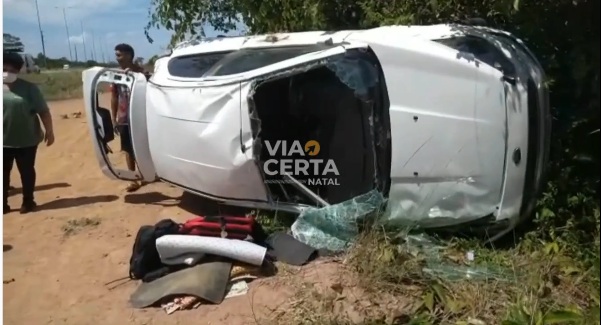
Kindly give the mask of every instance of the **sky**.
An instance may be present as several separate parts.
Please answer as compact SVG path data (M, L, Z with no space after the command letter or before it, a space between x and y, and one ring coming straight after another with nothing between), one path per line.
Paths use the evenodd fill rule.
M70 0L38 0L41 26L44 36L46 51L46 55L51 58L70 57L68 39L71 41L71 54L74 60L76 50L78 60L91 59L95 48L95 60L102 61L103 52L106 59L114 60L114 46L119 43L129 43L135 50L135 56L147 59L154 55L163 53L170 39L171 33L163 29L151 29L150 34L154 41L151 45L144 36L144 28L149 20L148 15L151 0L100 0L92 1ZM36 13L35 0L3 0L3 32L20 37L25 46L25 52L30 53L35 56L42 51L41 38ZM208 26L205 30L206 36L216 36L215 31ZM63 13L64 7L70 38L68 38Z

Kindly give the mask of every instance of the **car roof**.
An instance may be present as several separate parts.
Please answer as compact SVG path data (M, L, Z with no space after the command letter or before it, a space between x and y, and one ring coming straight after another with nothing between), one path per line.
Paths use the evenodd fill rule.
M481 32L488 32L492 31L509 35L505 32L483 27L451 24L439 24L437 25L398 25L386 26L363 30L323 31L317 31L286 33L278 33L244 36L206 38L197 38L182 42L175 46L170 55L172 57L184 56L205 53L229 52L247 48L259 48L309 45L324 42L342 43L351 34L366 32L371 33L381 31L385 33L390 33L392 29L398 37L413 37L425 40L434 40Z
M194 39L176 45L170 56L185 56L199 53L226 52L249 48L267 48L291 46L298 46L314 44L331 40L335 43L344 42L344 38L349 35L352 31L338 31L334 32L318 31L311 31L309 32L283 33L278 33L258 35Z

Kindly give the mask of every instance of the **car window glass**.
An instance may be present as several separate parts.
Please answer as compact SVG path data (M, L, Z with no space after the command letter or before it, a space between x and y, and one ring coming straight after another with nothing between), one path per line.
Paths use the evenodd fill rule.
M220 52L218 53L210 53L198 54L176 57L169 60L167 67L170 75L178 77L193 78L200 78L216 63L226 56L229 52Z
M300 56L306 54L319 51L329 47L325 45L313 45L309 46L302 46L258 49L246 49L235 52L228 55L214 65L210 70L206 72L204 76L221 76L241 73L253 70Z
M522 42L507 35L500 33L495 33L494 35L500 39L505 41L507 43L511 44L512 47L517 50L520 50L526 54L532 61L538 63L536 64L540 64L538 60L527 46Z
M491 66L507 75L515 75L515 66L511 62L500 50L496 48L487 40L479 37L466 36L464 37L457 37L445 39L435 40L437 42L445 45L461 52L465 52L473 54L477 59Z

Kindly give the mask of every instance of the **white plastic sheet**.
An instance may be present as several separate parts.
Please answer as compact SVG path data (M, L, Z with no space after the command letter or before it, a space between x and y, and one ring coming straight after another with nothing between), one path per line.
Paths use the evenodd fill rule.
M176 257L186 254L210 254L230 258L242 262L258 266L262 264L267 250L266 248L247 241L214 237L182 235L166 235L156 239L156 247L161 260L170 260Z

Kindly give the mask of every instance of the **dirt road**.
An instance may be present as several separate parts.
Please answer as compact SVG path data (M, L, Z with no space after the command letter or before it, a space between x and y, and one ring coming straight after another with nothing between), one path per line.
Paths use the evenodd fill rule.
M128 298L138 284L132 281L109 291L105 283L126 276L134 237L140 225L153 224L164 217L184 221L195 213L191 207L206 208L199 199L192 196L180 203L181 191L160 183L148 185L134 194L126 195L124 188L126 183L110 180L100 173L92 147L84 117L63 119L59 116L84 110L80 99L50 103L55 120L56 143L52 147L41 146L38 153L36 200L39 206L38 211L24 215L14 212L4 215L4 324L46 324L98 325L139 324L256 324L255 318L284 303L288 290L274 290L274 284L282 278L265 279L251 284L251 291L247 295L229 299L218 306L202 306L196 310L180 312L167 316L161 309L133 310L128 305ZM13 210L19 210L21 195L15 192L8 200ZM15 167L10 184L20 189L19 175Z

